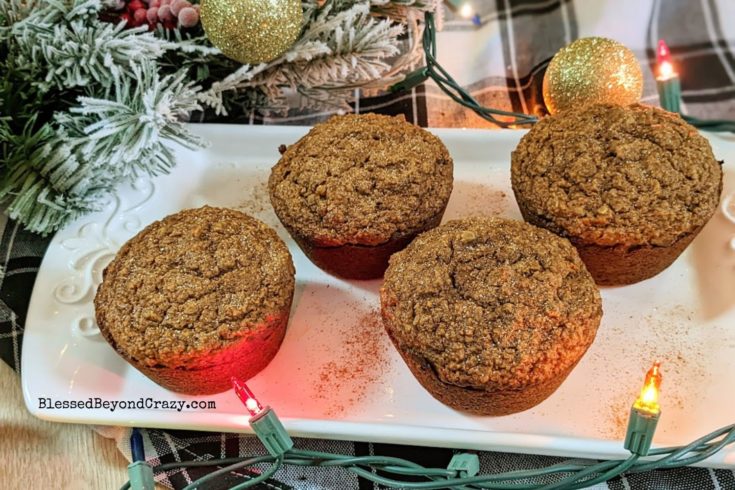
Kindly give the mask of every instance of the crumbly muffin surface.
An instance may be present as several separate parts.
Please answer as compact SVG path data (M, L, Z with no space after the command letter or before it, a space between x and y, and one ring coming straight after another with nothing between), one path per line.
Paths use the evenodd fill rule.
M678 116L653 107L638 105L627 106L598 105L579 111L570 111L543 119L526 134L512 155L512 182L516 196L530 212L547 222L547 228L563 236L573 237L584 243L606 246L619 245L640 245L669 246L683 235L693 232L710 218L718 205L722 176L722 171L706 139Z
M468 218L450 222L421 235L405 249L392 257L381 296L383 311L392 318L386 325L392 338L404 349L427 360L443 382L464 387L490 390L519 388L544 382L567 370L579 360L593 340L602 314L599 292L572 245L566 240L526 223L496 218Z
M150 367L185 367L187 363L236 341L247 337L250 332L263 325L268 317L281 313L290 303L294 285L294 269L289 251L274 231L256 219L237 211L206 206L202 208L185 210L150 225L126 243L106 270L104 280L97 293L95 307L100 328L107 331L119 350Z
M269 182L271 201L277 214L287 227L325 246L337 246L346 244L377 245L386 242L395 236L419 229L444 209L451 193L453 182L453 162L446 148L436 136L398 117L367 114L336 116L324 123L317 125L303 138L288 148L272 171Z

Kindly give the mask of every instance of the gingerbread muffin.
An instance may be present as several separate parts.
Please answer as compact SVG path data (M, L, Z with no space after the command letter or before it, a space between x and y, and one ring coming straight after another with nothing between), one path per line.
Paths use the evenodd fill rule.
M272 204L280 220L310 260L325 271L344 278L369 279L382 277L391 254L403 248L419 233L435 227L440 223L452 190L453 182L453 162L446 148L437 137L399 117L368 114L336 116L324 123L316 125L305 137L286 149L282 149L282 157L272 170L269 182L269 191Z
M191 394L209 394L229 390L231 375L248 379L266 367L277 352L284 337L294 290L294 269L289 251L274 231L253 218L236 210L207 207L185 210L150 225L126 243L106 269L94 301L99 328L107 342L127 361L159 385L174 391Z
M391 340L416 378L431 395L450 407L480 415L505 415L525 410L537 405L553 393L577 364L593 341L602 315L600 295L592 278L573 247L567 240L526 223L497 218L469 218L450 222L421 235L406 248L391 258L381 293L382 318Z
M637 105L628 106L598 105L581 110L569 111L543 119L525 135L512 155L512 185L520 210L527 221L571 240L598 284L605 285L631 284L654 276L669 266L691 242L716 211L722 189L722 170L705 138L677 115L652 107Z

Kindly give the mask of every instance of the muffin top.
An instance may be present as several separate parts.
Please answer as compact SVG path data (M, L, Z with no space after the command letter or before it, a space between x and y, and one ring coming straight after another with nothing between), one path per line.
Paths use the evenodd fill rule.
M677 115L652 107L640 105L623 106L597 105L581 110L573 110L543 119L525 135L512 155L512 184L517 197L526 209L546 222L546 227L559 234L583 243L606 246L619 245L640 245L669 246L682 236L694 231L709 220L718 205L722 182L722 171L706 139Z
M453 182L453 162L446 148L437 137L399 117L367 114L336 116L314 127L308 134L286 150L272 171L269 182L271 201L278 216L288 228L324 246L338 246L346 244L379 245L399 236L420 230L444 209L451 193Z
M201 208L185 210L153 223L125 243L105 271L104 280L96 293L95 306L99 327L111 338L116 349L151 367L183 367L196 365L198 359L248 335L253 330L263 325L268 317L282 312L290 303L294 285L294 269L289 251L274 231L256 219L237 211L206 206Z
M440 380L449 384L487 390L520 388L545 382L572 367L581 357L594 339L602 313L599 292L573 246L565 239L526 223L496 218L469 218L450 222L420 235L404 250L392 256L381 293L383 311L391 320L385 323L390 335L401 348L425 359L432 365Z

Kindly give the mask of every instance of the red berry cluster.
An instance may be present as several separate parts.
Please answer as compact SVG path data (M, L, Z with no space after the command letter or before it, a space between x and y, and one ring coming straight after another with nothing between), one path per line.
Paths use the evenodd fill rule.
M135 27L147 25L152 29L161 24L165 29L179 28L193 28L199 23L200 13L200 5L192 4L186 0L130 0L121 2L119 18L126 21L128 26Z

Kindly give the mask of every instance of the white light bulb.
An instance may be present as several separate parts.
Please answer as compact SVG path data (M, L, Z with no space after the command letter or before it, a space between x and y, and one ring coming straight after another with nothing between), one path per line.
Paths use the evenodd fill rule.
M469 18L473 16L474 14L474 10L471 4L467 2L461 6L460 11L460 15L465 18Z

